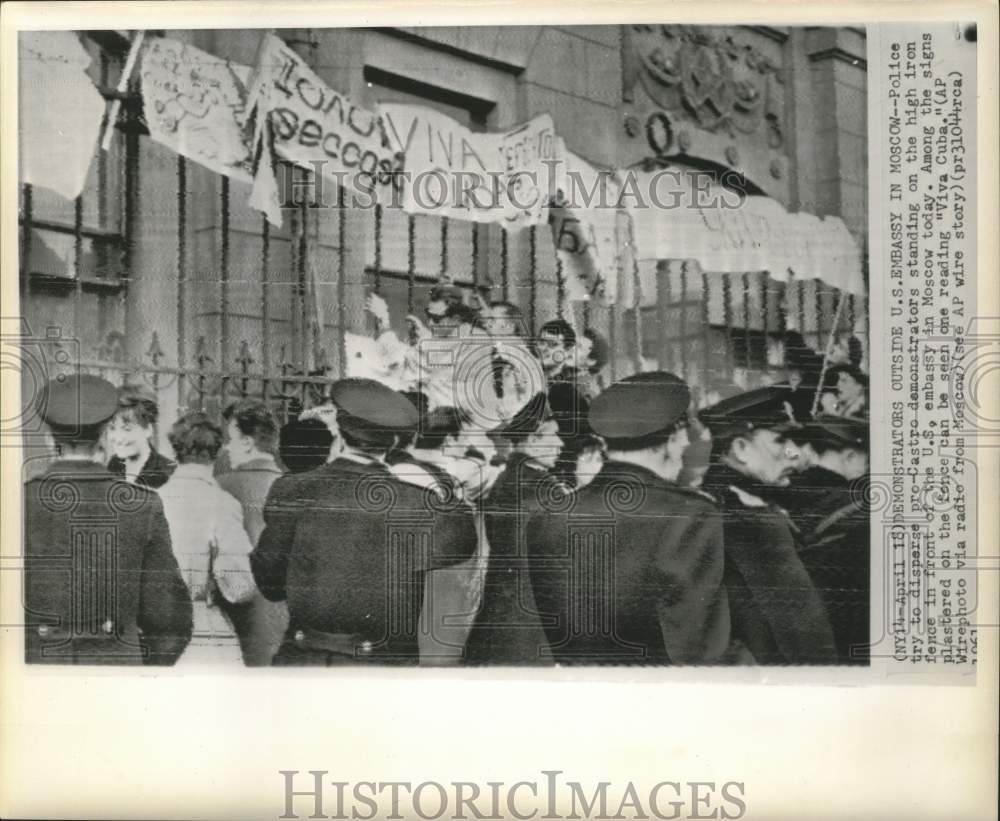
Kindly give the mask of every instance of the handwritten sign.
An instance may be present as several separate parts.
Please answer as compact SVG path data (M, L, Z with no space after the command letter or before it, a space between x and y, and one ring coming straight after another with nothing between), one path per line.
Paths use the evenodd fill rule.
M564 181L552 206L550 223L566 296L570 301L586 301L596 297L606 304L613 304L616 298L618 267L619 210L617 206L620 193L618 181L612 172L597 170L580 157L568 152Z
M489 133L475 132L444 114L422 106L402 104L381 104L380 109L390 143L405 156L405 181L403 186L402 205L407 212L430 214L486 223L498 222L512 229L547 222L548 206L565 172L565 146L555 134L551 116L544 114L505 132Z
M766 271L776 280L787 281L790 273L799 278L814 278L850 293L861 294L865 292L860 255L855 242L843 222L837 217L822 218L803 212L790 214L775 200L759 196L741 197L718 186L689 186L682 176L664 174L656 175L638 173L631 195L623 194L623 202L633 220L638 259L695 259L705 271L724 272Z
M217 173L246 182L251 182L251 154L249 140L244 133L242 122L246 104L246 87L251 71L249 67L212 55L193 46L165 38L151 38L145 48L140 72L145 113L151 137L179 154Z
M266 118L273 141L273 149L277 156L308 169L318 172L350 190L383 200L388 197L393 183L393 172L402 168L403 156L391 147L379 117L327 85L313 72L302 58L273 34L267 34L261 50L259 64L249 90L247 123L255 125Z

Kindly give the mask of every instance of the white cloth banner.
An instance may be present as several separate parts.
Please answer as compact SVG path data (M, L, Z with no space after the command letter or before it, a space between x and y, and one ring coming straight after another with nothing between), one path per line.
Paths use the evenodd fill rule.
M606 304L613 304L616 297L619 260L617 235L619 184L611 172L600 172L575 154L567 153L565 185L553 205L550 222L567 298L571 301L586 301L597 296Z
M418 105L385 103L378 107L391 145L405 156L406 182L403 187L402 204L407 213L429 214L479 222L496 222L513 229L547 222L549 201L561 185L565 169L565 145L555 134L551 115L544 114L505 132L489 133L474 132L443 113Z
M776 201L762 196L748 196L740 200L739 196L714 185L697 187L686 174L635 172L623 192L622 202L633 219L638 259L694 259L708 272L766 271L776 280L787 281L791 273L798 279L815 278L849 293L865 294L860 251L843 221L836 217L820 218L807 213L789 213Z
M266 212L270 220L280 225L278 194L271 154L331 179L338 185L379 202L392 201L393 172L401 169L402 157L391 146L378 116L354 103L350 98L326 85L297 53L271 33L264 35L257 68L250 82L245 125L254 132L253 145L256 174L252 204Z
M45 187L68 199L74 199L82 193L98 141L100 128L105 111L105 102L86 72L92 60L73 31L49 31L45 32L24 32L19 35L19 175L22 183Z
M245 182L252 182L252 163L250 141L242 126L250 68L210 54L193 46L165 38L151 38L145 46L140 71L144 109L151 137L177 153L217 173Z

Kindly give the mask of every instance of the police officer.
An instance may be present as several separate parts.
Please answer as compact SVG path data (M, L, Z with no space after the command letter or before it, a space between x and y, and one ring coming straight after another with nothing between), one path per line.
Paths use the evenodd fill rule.
M419 662L418 635L426 572L469 559L477 544L471 510L459 501L443 499L435 491L395 479L382 460L401 435L413 432L419 419L416 408L405 397L378 382L366 379L343 379L330 388L343 448L337 459L313 471L285 476L274 482L264 510L265 528L250 560L254 576L264 596L274 601L287 599L290 617L289 631L273 662L277 665L414 664Z
M510 453L484 504L485 532L489 550L481 604L465 647L465 659L468 664L518 665L551 663L545 637L532 594L525 543L525 527L532 512L538 509L540 495L547 493L562 495L569 491L548 472L555 466L562 443L545 394L540 391L507 423L494 431L494 435L509 442Z
M594 399L589 412L590 427L607 442L607 461L591 483L530 518L527 541L533 590L554 658L561 664L708 664L725 660L729 642L729 615L723 583L722 520L714 500L676 484L687 442L687 412L691 399L688 384L669 372L640 374L615 384Z
M798 448L798 470L791 476L788 486L774 489L769 498L787 511L793 522L803 535L808 534L829 511L830 506L838 507L849 503L850 481L867 473L867 450L863 455L849 449L841 449L847 441L854 442L855 433L846 432L847 440L831 434L830 430L862 431L856 435L867 440L867 426L858 420L851 420L845 424L842 417L819 415L814 422L788 431L787 436Z
M42 475L25 484L25 652L28 663L78 664L173 665L188 644L192 630L192 603L172 550L162 506L156 493L139 484L131 485L110 474L96 457L102 429L119 408L115 386L93 375L59 377L48 383L41 401L41 414L50 429L59 454Z
M816 461L816 470L827 470L842 482L815 500L810 525L803 533L804 546L800 556L827 608L833 629L839 661L846 664L867 664L869 659L870 568L870 507L865 486L868 473L869 433L867 421L843 417L820 416L801 432L802 449Z
M769 386L732 396L701 412L701 418L713 435L712 463L701 487L715 496L723 506L725 522L725 580L732 617L733 637L743 643L759 664L832 664L837 660L830 623L822 600L798 554L798 532L785 511L768 501L769 490L787 485L797 466L798 449L787 435L796 426L789 411L789 387Z

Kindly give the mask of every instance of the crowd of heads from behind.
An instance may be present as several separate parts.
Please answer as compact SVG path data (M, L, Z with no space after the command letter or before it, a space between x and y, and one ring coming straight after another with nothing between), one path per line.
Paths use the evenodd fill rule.
M432 293L424 322L410 315L410 340L396 338L386 304L373 295L365 304L378 324L367 372L326 381L313 404L279 420L274 401L249 396L164 419L155 393L139 384L114 385L96 376L63 377L48 384L40 407L54 442L52 468L108 499L116 478L150 491L164 506L160 524L130 523L165 569L170 544L177 570L159 570L161 596L136 622L154 658L266 664L348 663L369 657L382 629L372 619L384 600L396 547L425 545L405 559L414 574L455 566L425 606L448 608L465 663L588 663L598 656L629 662L636 646L651 663L857 663L867 642L868 543L864 485L868 474L867 380L853 343L813 352L795 332L787 336L785 379L750 387L707 373L692 382L655 366L604 385L609 348L601 335L558 317L542 324L534 340L524 335L518 307L502 301L473 312L448 286ZM29 556L57 548L63 513L50 507L43 482L27 491L37 502L29 519ZM580 522L613 522L615 559L565 550ZM614 600L621 635L577 636L572 614L606 606ZM379 650L385 664L422 658L414 631L402 631L396 651ZM29 657L42 659L57 648L48 624L28 629ZM428 515L443 543L425 543L417 531L380 545L388 527L421 527ZM405 602L414 625L422 605L422 581ZM550 625L537 620L532 596L544 611L564 614ZM39 607L68 607L53 588ZM374 512L380 498L397 501L400 511ZM571 588L577 577L592 579L597 587ZM158 450L161 430L173 454ZM563 516L572 508L583 516L576 523Z

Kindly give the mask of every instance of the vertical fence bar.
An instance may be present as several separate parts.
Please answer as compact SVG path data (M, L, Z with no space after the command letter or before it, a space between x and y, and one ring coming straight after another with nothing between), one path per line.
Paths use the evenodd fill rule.
M702 284L702 315L701 319L702 331L702 366L703 370L702 381L703 397L707 392L708 387L711 381L711 371L712 367L711 346L712 333L711 326L711 300L710 279L698 266Z
M658 288L662 280L663 294L663 309L664 327L660 328L661 342L669 341L675 343L669 346L665 344L660 345L660 349L667 353L668 361L660 361L660 366L668 370L673 370L675 366L673 361L676 356L677 342L675 324L669 320L675 308L673 294L671 262L666 260L657 262L658 282Z
M563 320L565 309L565 297L564 268L562 260L557 251L555 260L557 283L557 317Z
M262 398L264 402L268 401L270 389L271 357L270 351L271 341L270 284L270 275L269 271L270 259L270 224L266 217L262 217L262 226L261 311L262 320L261 353L264 378L262 382Z
M769 337L769 276L766 271L757 274L761 279L760 292L762 303L762 325L764 342L765 372L770 373L771 368L768 355L769 351L768 341Z
M416 220L413 214L407 216L407 314L413 314L414 309L415 272L416 264Z
M731 384L733 379L735 366L734 357L734 338L732 320L733 316L732 293L732 275L728 272L721 273L723 288L723 304L725 331L725 352L727 376Z
M308 273L308 243L309 213L307 199L304 195L298 208L299 218L297 239L298 249L296 257L297 266L296 273L301 327L303 332L300 338L299 367L304 374L309 372L311 333L312 325L309 314L308 295L309 290L307 281ZM301 178L306 183L311 172L301 171Z
M21 277L22 299L26 301L30 286L30 263L33 208L33 193L31 184L24 184L23 189L23 207L20 269ZM21 305L22 314L26 311L26 304Z
M159 364L164 355L156 329L152 333L150 345L146 352L146 356L149 358L152 365L151 372L151 383L154 396L159 403L159 391L160 381ZM154 439L158 441L160 433L160 427L157 421L153 426Z
M177 200L177 302L176 306L177 360L178 373L177 378L178 391L177 398L179 408L184 407L184 370L187 361L186 342L187 331L186 324L187 250L186 246L187 236L187 210L186 206L187 190L186 159L178 155L177 164Z
M633 282L634 296L633 305L634 325L635 347L634 372L638 373L643 370L643 334L641 281L638 263L633 260Z
M689 381L688 368L688 347L686 310L687 306L687 286L688 262L685 260L681 262L680 279L681 290L680 301L680 314L679 329L681 342L679 351L680 355L681 373L682 377Z
M375 242L374 253L374 291L376 294L380 293L381 287L382 259L382 204L376 203L374 211L374 238Z
M338 264L337 294L339 335L339 375L342 379L347 376L346 327L346 224L345 198L343 186L338 186L338 245L339 249Z
M440 271L442 276L447 275L449 267L449 249L448 245L449 239L449 217L441 217L441 232L440 232L441 246Z
M616 269L614 299L610 307L610 312L608 316L608 357L611 361L611 382L614 383L618 378L618 313L621 308L625 274L625 264L622 257L621 248L621 234L616 224L615 229L615 241L618 246L618 252L615 257L615 265Z
M98 227L107 229L108 193L107 177L108 171L108 152L100 150L97 157L97 170L98 192L97 204L98 210ZM106 51L101 48L99 62L99 76L102 86L109 87L109 59ZM106 257L102 254L101 266L106 266Z
M509 288L509 270L508 272L509 258L508 235L505 228L501 225L500 229L501 235L501 272L503 301L510 301Z
M537 239L536 230L537 226L533 225L529 227L529 306L530 328L532 336L536 333L537 321Z
M748 272L742 272L741 278L743 305L743 311L745 358L745 365L748 377L751 364L752 337L750 325L750 284Z
M220 190L220 212L221 240L220 271L220 341L219 350L220 354L219 367L223 374L220 383L220 405L225 408L227 383L225 374L228 370L229 358L229 257L230 253L229 242L230 215L229 211L230 201L229 178L222 175Z
M136 238L136 222L141 186L139 156L140 150L139 135L136 129L138 121L135 103L130 100L126 104L126 122L124 179L124 218L123 223L124 243L122 262L125 275L126 287L135 275L134 269ZM126 298L124 302L124 323L127 331L131 328L129 317L131 300ZM129 91L135 91L135 85L131 82Z
M816 333L816 342L814 349L821 354L825 351L823 339L824 334L823 321L823 306L821 280L815 280L815 299Z
M290 359L295 360L302 349L305 330L302 326L304 311L299 273L299 260L300 246L298 240L300 225L300 212L296 209L289 209L289 245L291 264L291 269L289 273L290 291L290 318L292 335L290 356L288 350L284 348L282 358L283 364L288 364ZM294 191L300 179L298 167L286 167L287 172L290 176ZM283 393L287 391L283 382Z
M478 223L473 222L470 224L471 230L471 247L472 277L474 286L478 291L480 284L479 257L479 241L480 227Z
M798 328L799 332L802 336L804 343L806 330L805 325L805 304L804 281L796 279L795 281L798 322Z
M73 307L74 325L74 334L78 340L83 336L82 318L83 285L81 268L83 249L83 237L82 233L83 221L83 197L77 197L74 202L74 261L73 265L74 281L74 303Z
M198 364L198 374L196 380L196 390L198 398L198 410L204 410L206 389L205 385L206 379L205 370L211 358L207 351L207 344L204 334L197 338L196 344L194 361Z

